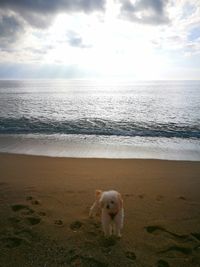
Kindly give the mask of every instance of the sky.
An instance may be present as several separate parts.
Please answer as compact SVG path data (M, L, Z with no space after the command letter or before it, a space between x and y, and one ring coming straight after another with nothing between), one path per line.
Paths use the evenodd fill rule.
M62 79L120 79L155 80L159 79L185 80L200 79L200 0L68 0L0 0L0 79L47 79L51 78Z

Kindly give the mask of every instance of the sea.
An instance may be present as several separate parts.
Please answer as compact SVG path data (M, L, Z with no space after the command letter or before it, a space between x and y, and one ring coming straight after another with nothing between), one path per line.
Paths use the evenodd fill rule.
M175 160L200 160L200 81L132 81L110 80L0 80L0 152L10 153L66 157L107 158L145 158Z

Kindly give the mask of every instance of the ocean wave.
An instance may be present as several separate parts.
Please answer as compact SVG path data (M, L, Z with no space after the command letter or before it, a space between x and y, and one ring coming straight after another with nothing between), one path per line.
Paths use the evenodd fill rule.
M76 134L89 135L126 136L157 137L166 137L170 138L174 137L181 138L200 138L200 126L196 125L188 125L173 123L158 123L154 122L148 123L128 121L121 120L117 121L95 118L84 118L72 120L56 121L58 120L42 120L31 118L31 119L24 117L18 118L5 118L1 117L0 120L0 134L34 134L38 133L43 134Z

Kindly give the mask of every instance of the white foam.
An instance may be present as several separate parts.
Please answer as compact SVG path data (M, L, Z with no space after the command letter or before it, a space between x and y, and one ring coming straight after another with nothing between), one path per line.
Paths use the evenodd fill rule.
M198 140L171 138L148 138L138 137L96 136L70 135L36 135L30 134L28 135L0 135L0 152L13 153L17 154L38 155L61 157L94 158L149 158L156 159L179 160L189 160L200 161L200 141Z

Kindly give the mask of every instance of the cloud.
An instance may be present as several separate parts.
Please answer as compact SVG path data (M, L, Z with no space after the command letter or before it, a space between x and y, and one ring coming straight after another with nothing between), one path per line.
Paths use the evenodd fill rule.
M68 40L68 44L69 42L70 46L74 47L85 48L89 48L92 46L90 45L85 43L83 39L78 33L71 31L70 30L67 34Z
M119 0L120 4L121 4L120 13L120 17L127 20L138 23L156 25L165 24L169 22L169 19L167 15L166 8L168 1L169 0L138 0L134 2L134 3L129 0Z
M104 10L105 0L42 0L44 1L36 0L0 0L0 8L6 10L12 11L18 14L22 17L32 26L39 28L44 28L50 25L53 18L57 13L64 12L79 12L90 13L94 11L100 11Z
M2 15L4 14L0 13L0 48L1 50L5 50L12 46L12 45L15 41L24 31L24 24L22 20L17 16L12 14L8 14Z
M102 0L49 0L42 0L44 1L38 0L1 0L0 2L0 6L3 8L8 8L14 10L29 10L33 12L46 13L54 13L60 11L77 11L90 12L96 10L103 9L104 1Z
M34 29L39 30L45 30L50 27L52 23L54 18L60 13L73 13L78 12L91 13L97 11L103 11L104 9L105 0L40 0L0 0L0 51L11 51L11 49L20 38L20 37L25 38L25 34L28 30L29 34L31 33L30 26ZM76 36L72 36L69 41L72 46L86 47L81 40Z
M27 47L26 50L27 51L35 55L37 55L41 56L46 54L50 51L49 50L53 49L53 46L49 45L46 46L38 48L31 47Z

